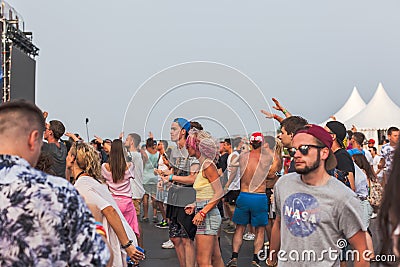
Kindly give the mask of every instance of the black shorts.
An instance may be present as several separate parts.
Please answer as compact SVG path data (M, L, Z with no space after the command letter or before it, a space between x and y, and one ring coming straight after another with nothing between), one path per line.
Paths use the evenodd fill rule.
M188 238L192 240L194 240L196 234L197 228L192 222L194 216L194 212L192 215L185 214L184 208L178 207L172 207L177 210L175 210L177 216L172 217L172 219L170 216L169 233L169 237L172 238L176 237L183 238Z
M224 195L225 202L229 203L231 205L236 205L236 201L240 193L240 190L230 190L230 192L229 190L225 196Z

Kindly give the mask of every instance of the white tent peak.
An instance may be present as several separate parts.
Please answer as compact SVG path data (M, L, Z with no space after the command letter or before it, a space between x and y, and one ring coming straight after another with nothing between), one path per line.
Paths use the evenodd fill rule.
M374 130L383 129L387 129L392 126L396 126L400 121L400 109L390 98L387 94L381 82L378 87L372 98L365 108L357 114L344 122L347 127L354 125L358 128L356 129Z
M340 110L336 112L333 116L335 117L337 121L343 122L349 119L358 113L366 107L366 104L360 95L355 85L350 96ZM329 120L326 121L322 123L321 124L321 125L325 125Z

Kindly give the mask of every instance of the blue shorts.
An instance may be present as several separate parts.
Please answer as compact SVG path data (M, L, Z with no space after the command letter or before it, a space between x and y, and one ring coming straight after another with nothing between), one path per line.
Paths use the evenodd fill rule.
M262 193L256 193L240 192L236 202L236 206L233 217L233 222L240 225L245 225L250 224L255 227L266 226L268 223L268 199L266 195Z

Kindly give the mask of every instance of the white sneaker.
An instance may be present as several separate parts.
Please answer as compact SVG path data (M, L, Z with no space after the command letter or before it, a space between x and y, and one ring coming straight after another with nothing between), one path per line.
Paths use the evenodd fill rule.
M243 235L243 240L249 241L253 241L255 238L255 234L248 232L247 233Z
M369 218L373 219L377 217L377 213L372 213L371 217Z
M170 240L167 241L162 244L162 248L167 249L173 249L174 247L174 245L172 241Z

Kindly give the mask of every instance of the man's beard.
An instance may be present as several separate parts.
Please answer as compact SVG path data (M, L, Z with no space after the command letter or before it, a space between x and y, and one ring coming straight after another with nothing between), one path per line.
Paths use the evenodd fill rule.
M295 165L295 169L297 173L302 174L307 174L317 169L320 165L320 155L321 154L317 153L317 158L315 162L310 166L307 166L301 169L298 169Z

